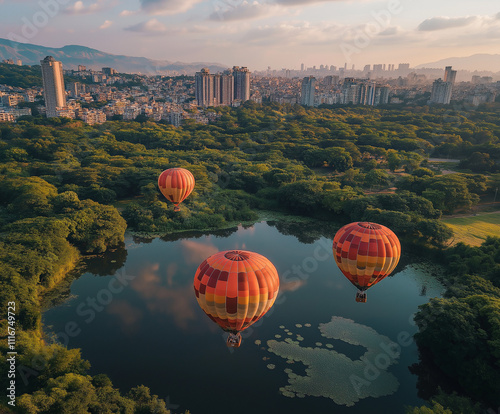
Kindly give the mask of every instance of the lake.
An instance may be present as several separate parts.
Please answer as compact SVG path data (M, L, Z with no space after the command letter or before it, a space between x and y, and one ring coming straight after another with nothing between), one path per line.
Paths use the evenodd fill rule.
M411 320L419 305L441 295L443 288L418 258L407 256L403 245L403 258L394 273L369 290L367 303L355 303L356 289L342 274L335 264L332 252L333 233L326 237L305 225L274 222L261 222L250 227L206 234L196 233L174 235L166 239L142 240L126 235L125 247L88 262L87 272L72 283L70 297L63 303L46 311L43 317L46 332L53 332L61 342L72 348L81 348L83 357L91 362L91 374L106 373L123 393L140 384L148 386L152 392L167 401L167 405L173 412L210 413L367 413L402 413L405 406L424 404L417 396L416 378L407 368L418 361L417 348L411 337L417 330ZM192 285L195 272L201 262L216 252L231 249L250 250L266 256L276 267L280 276L280 294L272 309L259 321L242 334L243 341L239 349L230 349L225 344L226 334L204 314L198 305Z

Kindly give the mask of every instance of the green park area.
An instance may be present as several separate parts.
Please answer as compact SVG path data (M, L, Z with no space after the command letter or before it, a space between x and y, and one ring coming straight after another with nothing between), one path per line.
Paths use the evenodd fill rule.
M461 242L474 246L479 246L485 241L488 236L497 237L500 235L500 211L478 214L473 216L465 217L448 218L441 220L453 230L454 234L454 239L453 244Z

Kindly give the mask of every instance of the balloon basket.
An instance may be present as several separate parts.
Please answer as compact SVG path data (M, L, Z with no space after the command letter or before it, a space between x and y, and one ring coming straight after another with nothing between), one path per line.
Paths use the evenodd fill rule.
M228 347L236 348L240 347L242 340L240 333L235 334L231 333L230 332L226 342L226 343Z
M174 212L180 212L180 207L177 205L175 205L174 208Z
M361 303L366 303L367 301L367 296L366 292L362 291L358 291L356 294L356 302Z

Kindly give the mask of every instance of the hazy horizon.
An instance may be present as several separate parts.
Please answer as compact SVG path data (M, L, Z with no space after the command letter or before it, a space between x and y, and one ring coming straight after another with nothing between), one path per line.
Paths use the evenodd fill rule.
M445 0L441 2L402 0L379 1L373 0L267 0L251 1L229 0L80 0L49 0L27 1L0 0L0 37L48 47L60 47L73 44L94 48L108 53L132 56L143 56L151 59L188 62L214 62L226 65L236 64L262 70L270 66L274 69L288 68L299 69L302 62L307 66L355 64L358 69L366 64L383 63L409 63L412 67L450 57L463 57L481 53L494 54L500 53L500 6L492 0L485 0L478 4Z

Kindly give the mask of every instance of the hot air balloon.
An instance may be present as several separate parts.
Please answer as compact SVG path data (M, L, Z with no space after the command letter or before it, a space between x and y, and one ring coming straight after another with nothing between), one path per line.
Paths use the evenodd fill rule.
M365 222L355 222L342 227L336 234L333 241L333 253L337 264L344 275L358 290L356 297L356 302L366 302L366 290L380 281L390 274L398 264L401 253L401 246L398 238L389 228L375 223Z
M279 291L279 278L276 268L268 259L257 253L240 250L218 252L201 263L196 272L194 279L194 289L198 303L204 312L225 331L229 333L227 347L239 347L242 339L240 333L258 320L273 306Z
M166 170L161 173L158 179L158 185L161 192L168 200L174 203L174 211L178 212L180 209L179 204L187 198L195 187L195 179L191 172L182 168L172 168Z

